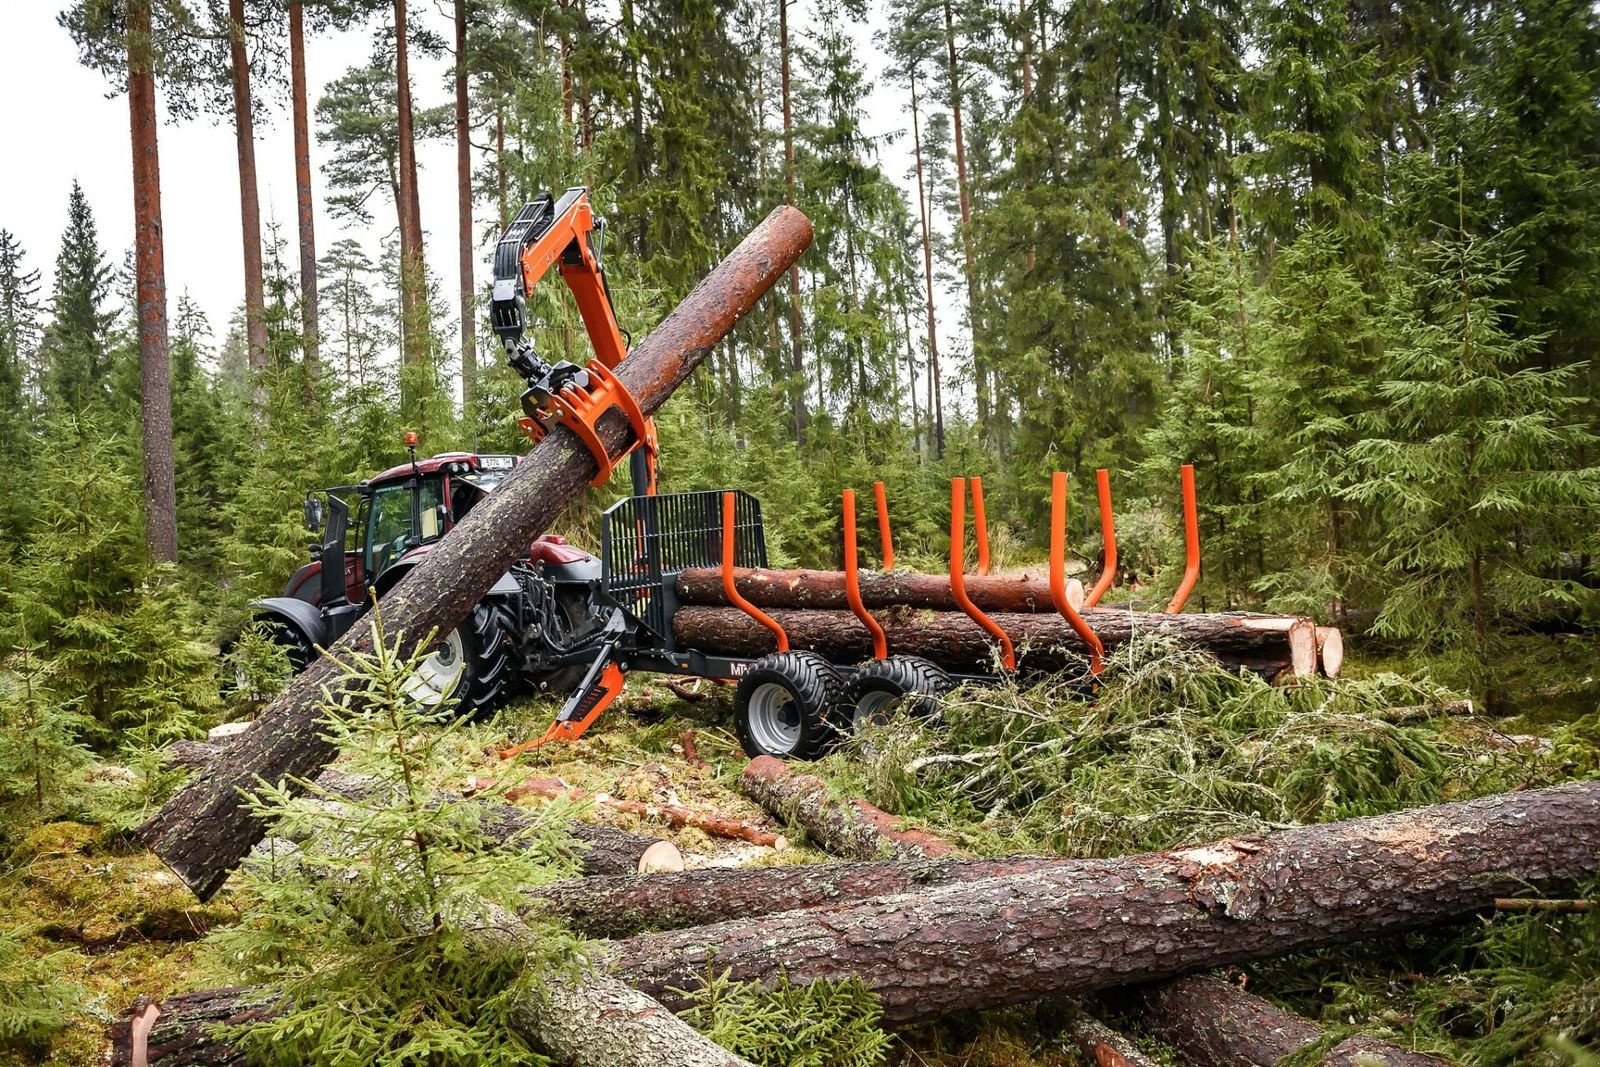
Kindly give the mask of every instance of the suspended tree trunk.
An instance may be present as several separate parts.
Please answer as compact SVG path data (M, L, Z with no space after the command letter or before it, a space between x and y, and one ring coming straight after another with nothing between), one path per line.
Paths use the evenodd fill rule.
M134 203L136 295L139 339L140 392L147 554L153 564L177 561L177 534L163 233L158 145L158 120L151 46L151 9L149 0L130 0L127 7L128 86Z
M302 342L308 399L314 402L320 370L320 344L318 314L318 287L311 164L303 23L303 5L301 0L290 0L289 11L292 105L298 221L301 296Z
M912 117L914 154L925 283L925 299L929 356L928 380L929 384L928 405L932 415L933 436L936 455L942 456L945 448L945 435L942 405L942 390L938 346L931 248L930 207L924 187L916 74L914 65L909 74Z
M229 36L241 213L244 272L246 328L249 367L253 375L258 376L266 370L268 359L260 216L253 134L253 107L245 29L244 0L229 0ZM256 416L264 417L265 396L264 385L258 379L253 385L252 394Z
M990 413L990 397L987 365L980 358L977 345L978 322L977 289L971 229L971 203L965 156L963 119L956 39L950 0L944 0L943 5L948 61L948 70L959 206L965 277L968 299L968 324L971 337L978 420L980 428L987 438Z
M472 176L467 61L467 23L466 0L455 0L454 13L456 58L455 81L455 126L458 174L458 217L461 350L462 412L470 419L472 415L476 373L475 356L475 303Z
M406 0L394 0L397 92L398 174L397 196L400 225L400 285L402 309L402 345L404 361L409 364L421 363L428 354L426 279L417 177L412 100L409 79L406 9Z
M251 814L244 796L265 781L302 778L321 770L336 754L316 725L329 694L357 711L364 705L360 687L345 679L336 661L341 654L372 648L372 630L358 625L295 679L202 779L191 783L138 829L139 836L203 899L212 895L265 832L265 825ZM594 459L571 431L559 426L414 569L381 599L381 614L388 632L406 654L457 625L515 560L526 557L529 541L546 529L599 471ZM646 415L656 410L806 248L812 239L810 221L794 209L778 208L738 246L620 363L618 374ZM615 454L630 436L624 416L612 409L595 424L601 441Z
M886 1021L897 1024L1146 982L1431 926L1493 907L1495 898L1528 884L1562 887L1600 872L1600 781L1588 781L1137 856L1090 860L916 893L637 937L615 944L611 959L618 977L676 1007L712 965L736 981L805 983L859 977L880 996Z
M793 413L796 445L804 445L809 418L805 400L804 325L801 308L798 268L792 266L788 278L788 284L792 379L790 385L793 398ZM794 208L796 182L791 91L790 52L787 19L788 0L777 0L779 23L780 71L784 143L786 204Z
M1208 976L1190 976L1148 988L1129 997L1133 1013L1143 1027L1177 1050L1181 1061L1195 1067L1271 1067L1324 1039L1322 1028L1226 981ZM1315 1062L1323 1067L1448 1067L1448 1061L1359 1034L1329 1047Z

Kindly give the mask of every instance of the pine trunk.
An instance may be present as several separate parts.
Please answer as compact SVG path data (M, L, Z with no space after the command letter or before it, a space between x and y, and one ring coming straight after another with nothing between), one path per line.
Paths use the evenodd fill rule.
M1529 885L1564 886L1600 872L1600 782L1590 781L1220 842L1198 848L1075 863L928 891L632 938L615 944L611 959L619 978L675 1007L712 965L736 981L804 983L857 976L878 994L890 1024L912 1023L965 1012L1160 980L1215 967L1318 949L1464 918Z
M320 375L320 353L317 264L308 112L302 0L290 0L289 11L293 135L294 141L301 293L302 340L307 393L309 399L315 400L317 382Z
M253 106L245 27L244 0L229 0L229 39L241 213L248 362L253 374L258 375L265 371L268 359L260 213L253 130ZM260 382L254 384L252 393L260 418L265 399Z
M941 457L944 453L945 439L942 403L942 387L939 360L931 247L930 208L924 187L915 69L909 75L915 170L918 198L918 210L923 258L929 359L928 378L929 383L928 406L932 415L934 454Z
M804 362L804 327L801 305L798 267L790 267L788 283L791 360L794 432L796 445L804 445L809 418L806 406L806 379ZM796 183L791 90L790 53L787 17L788 0L777 0L779 21L780 73L785 157L785 176L786 204L794 208Z
M400 269L399 280L402 308L402 347L405 364L421 363L428 354L426 277L420 217L411 90L409 80L406 0L394 0L396 60L398 160L397 205L400 243ZM402 411L408 408L403 397Z
M1189 976L1144 990L1130 997L1133 1013L1143 1027L1175 1049L1182 1062L1193 1067L1271 1067L1323 1040L1322 1028L1228 982L1210 976ZM1342 1040L1314 1060L1321 1067L1448 1067L1448 1060L1407 1050L1387 1042L1360 1035Z
M682 858L675 846L663 840L600 824L571 820L566 828L579 847L580 868L585 876L635 875L644 868L647 853L654 862L660 862L664 854L676 856L675 868L682 870ZM313 779L315 789L329 798L362 803L394 790L392 786L379 780L326 768ZM485 833L494 840L506 840L527 831L539 822L525 810L510 804L479 804L483 812ZM226 751L226 747L198 742L176 742L163 751L164 766L198 770L211 764ZM431 805L479 802L437 793L428 800Z
M1242 667L1273 678L1286 670L1294 677L1307 677L1317 672L1315 627L1308 619L1238 614L1156 614L1097 609L1082 614L1107 649L1114 649L1141 635L1167 634L1203 648L1225 665ZM994 669L995 648L988 634L964 614L898 606L876 610L873 615L884 629L891 654L923 656L950 671L988 673ZM672 617L673 636L678 645L708 653L755 658L775 651L771 632L739 608L684 605ZM872 656L871 636L850 611L807 609L772 609L767 612L784 629L793 648L814 651L835 663L859 663ZM1029 672L1050 672L1080 668L1088 651L1067 622L1058 615L994 612L989 615L1008 634L1019 650L1018 667Z
M292 682L202 780L190 784L138 829L139 835L202 899L209 898L267 830L250 812L243 796L260 782L314 775L334 757L334 749L316 728L325 700L346 697L357 710L362 704L360 691L345 680L335 661L339 653L372 648L371 630L356 626ZM413 570L381 600L382 621L407 654L432 635L454 628L514 561L525 556L529 542L546 529L597 474L597 463L572 432L561 426L547 438ZM767 217L619 366L619 376L646 415L656 410L806 248L812 236L809 221L794 209L780 208ZM613 409L597 422L597 430L607 449L618 450L630 436L623 416Z
M147 554L152 564L177 561L177 532L166 295L158 142L158 121L153 64L148 50L151 32L150 0L130 0L127 11L129 105L135 233L135 279L139 342L140 398Z
M476 375L475 324L476 319L475 302L472 175L470 137L469 93L467 69L467 31L466 0L455 0L454 13L456 57L455 76L455 125L458 177L459 282L460 290L462 411L471 419Z
M823 779L795 772L786 762L767 755L752 760L741 774L740 790L778 819L803 828L809 841L831 854L847 859L866 860L893 857L904 859L939 858L958 854L954 846L922 831L901 829L899 820L859 798L838 798Z
M960 218L964 271L968 300L968 327L972 342L973 364L978 421L980 429L987 439L990 408L988 369L977 353L978 312L977 289L971 227L971 200L966 164L964 131L957 47L950 0L944 0L943 6L948 63L948 70Z

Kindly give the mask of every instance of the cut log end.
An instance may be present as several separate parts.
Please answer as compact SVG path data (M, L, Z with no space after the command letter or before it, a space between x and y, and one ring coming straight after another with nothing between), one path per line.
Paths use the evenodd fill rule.
M681 851L674 843L662 840L652 844L640 855L637 868L639 873L683 872L686 868L685 861Z
M1327 678L1338 678L1342 671L1345 654L1342 632L1339 628L1334 627L1318 626L1317 631L1317 643L1322 672Z
M1297 620L1288 630L1288 643L1290 655L1290 669L1295 678L1306 678L1317 674L1318 656L1317 628L1308 620Z

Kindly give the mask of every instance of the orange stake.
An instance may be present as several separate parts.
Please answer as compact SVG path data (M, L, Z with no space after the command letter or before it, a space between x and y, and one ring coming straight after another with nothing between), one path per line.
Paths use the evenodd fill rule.
M894 569L894 553L885 487L882 481L874 482L875 501L882 549L882 570L887 572Z
M789 642L783 627L759 608L747 600L737 591L734 579L736 504L736 494L729 491L723 493L722 528L722 576L724 592L730 604L739 608L774 634L779 652L789 652Z
M1117 564L1115 525L1108 470L1102 467L1096 471L1104 550L1104 564L1102 574L1085 601L1085 607L1094 608L1114 582Z
M951 482L951 519L950 580L953 597L964 612L1000 643L1002 651L1002 661L1007 670L1015 670L1015 656L1012 641L1002 628L977 607L966 594L964 578L966 478L953 478Z
M1171 615L1180 612L1198 579L1200 572L1200 551L1194 471L1193 464L1184 464L1181 469L1182 502L1184 515L1186 564L1183 579L1164 612Z
M977 572L981 577L990 573L990 559L984 500L981 478L973 476L971 484L974 524L977 549Z
M1050 549L1049 579L1052 604L1089 648L1091 673L1097 675L1103 671L1103 645L1094 630L1072 606L1066 597L1064 569L1066 511L1067 507L1067 474L1057 471L1052 475L1052 519Z
M873 644L873 658L880 660L887 657L886 635L881 626L866 609L859 588L858 559L856 529L855 490L846 488L843 492L843 525L846 595L850 609L871 633ZM878 483L880 490L883 483Z

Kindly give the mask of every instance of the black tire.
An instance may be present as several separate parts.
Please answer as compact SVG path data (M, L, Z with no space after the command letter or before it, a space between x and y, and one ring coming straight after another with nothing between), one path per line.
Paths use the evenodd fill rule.
M470 717L480 717L490 714L510 697L513 688L512 639L514 620L505 606L489 601L481 603L421 661L408 687L409 695L424 706Z
M852 733L865 721L873 721L892 712L897 705L906 712L922 718L938 713L938 698L954 689L954 682L943 668L923 658L911 656L894 656L862 665L842 685L836 711L840 728Z
M839 696L840 677L836 668L817 653L799 651L773 653L756 661L739 681L733 698L734 726L745 753L753 758L764 755L805 760L818 759L838 738L830 720L830 711Z
M303 672L318 654L314 644L296 625L277 615L261 615L251 619L249 625L256 626L274 644L283 648L293 676ZM236 666L230 671L226 669L237 647L236 639L223 642L219 650L225 668L220 674L221 692L224 697L237 696L253 701L261 701L269 697L268 693L252 692L244 670Z

